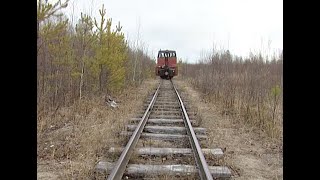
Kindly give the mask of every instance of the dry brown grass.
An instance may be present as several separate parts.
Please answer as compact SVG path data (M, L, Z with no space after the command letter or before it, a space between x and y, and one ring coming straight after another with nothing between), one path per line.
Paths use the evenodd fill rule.
M242 180L249 179L283 179L283 160L282 151L283 144L280 138L272 138L265 133L262 132L258 127L249 125L241 120L237 120L235 115L223 113L224 109L218 102L213 101L209 101L202 95L201 91L197 90L191 86L189 82L181 80L181 77L175 81L179 86L181 90L188 94L188 98L193 105L197 108L197 115L202 121L200 126L206 128L208 137L207 144L208 148L222 148L224 152L224 158L217 163L220 165L225 165L231 169L233 175L232 179Z
M119 136L119 133L124 130L130 115L134 114L142 104L142 98L145 98L155 86L158 81L150 80L143 83L140 87L127 89L125 92L115 98L119 105L119 108L114 109L104 104L104 97L96 97L88 99L84 99L80 102L78 102L69 107L62 107L56 111L50 112L45 115L38 114L37 125L37 150L38 172L38 178L50 179L87 179L93 176L93 169L100 158L104 156L107 150L112 146L116 146L124 143L124 138Z
M261 56L253 55L249 58L244 60L239 60L239 58L231 58L229 53L219 52L205 59L202 63L194 64L183 64L181 69L187 69L188 71L181 70L182 76L191 85L196 89L203 93L202 96L206 102L214 102L217 107L221 109L222 114L234 116L233 120L237 120L258 128L272 138L282 140L283 111L282 107L283 91L283 76L282 74L283 60L282 56L276 57L274 60L266 62Z

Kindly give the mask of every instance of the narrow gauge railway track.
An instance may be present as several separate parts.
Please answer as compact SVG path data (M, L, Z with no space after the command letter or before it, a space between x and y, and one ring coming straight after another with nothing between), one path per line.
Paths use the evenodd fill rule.
M117 162L112 163L100 161L97 165L96 170L108 174L107 180L120 179L200 179L227 179L231 177L231 172L228 167L222 166L218 166L219 159L224 155L220 148L212 149L208 148L205 141L207 138L205 128L197 127L199 124L195 118L191 108L183 102L175 86L171 80L161 80L159 85L152 97L148 99L149 103L144 105L144 112L136 118L131 119L132 124L127 126L127 131L120 133L131 138L123 149L114 147L109 149L109 153L121 154ZM210 160L211 165L207 162L206 158Z

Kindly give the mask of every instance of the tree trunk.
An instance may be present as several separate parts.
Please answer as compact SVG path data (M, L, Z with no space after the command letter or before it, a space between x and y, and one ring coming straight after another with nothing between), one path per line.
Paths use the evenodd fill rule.
M99 91L102 92L103 90L102 84L103 72L103 66L102 65L98 65L100 66L100 70L99 81Z
M82 96L82 89L83 83L84 69L85 62L84 61L85 53L84 51L84 56L82 58L82 63L81 72L80 79L79 94L79 100L81 100Z

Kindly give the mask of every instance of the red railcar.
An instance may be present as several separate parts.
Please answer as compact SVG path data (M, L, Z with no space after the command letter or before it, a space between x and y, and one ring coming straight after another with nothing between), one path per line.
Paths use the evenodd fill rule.
M156 75L161 77L163 79L170 79L174 76L178 75L177 59L176 55L176 51L170 50L160 50L158 53L157 62L156 69L155 67Z

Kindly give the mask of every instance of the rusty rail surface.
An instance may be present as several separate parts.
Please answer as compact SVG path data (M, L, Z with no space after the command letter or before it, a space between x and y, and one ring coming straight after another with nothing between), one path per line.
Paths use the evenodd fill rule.
M115 166L111 172L108 178L108 180L120 180L122 177L128 163L135 147L139 139L144 128L148 118L150 114L150 110L151 110L157 97L158 93L162 83L162 81L161 81L151 101L142 118L134 132L131 137L125 148L119 158Z
M202 180L212 180L213 178L209 170L207 163L203 154L200 146L194 131L188 116L186 109L180 96L176 88L172 82L171 80L170 80L173 86L179 101L183 114L185 126L187 130L187 134L189 135L189 140L192 148L199 172L199 175Z

